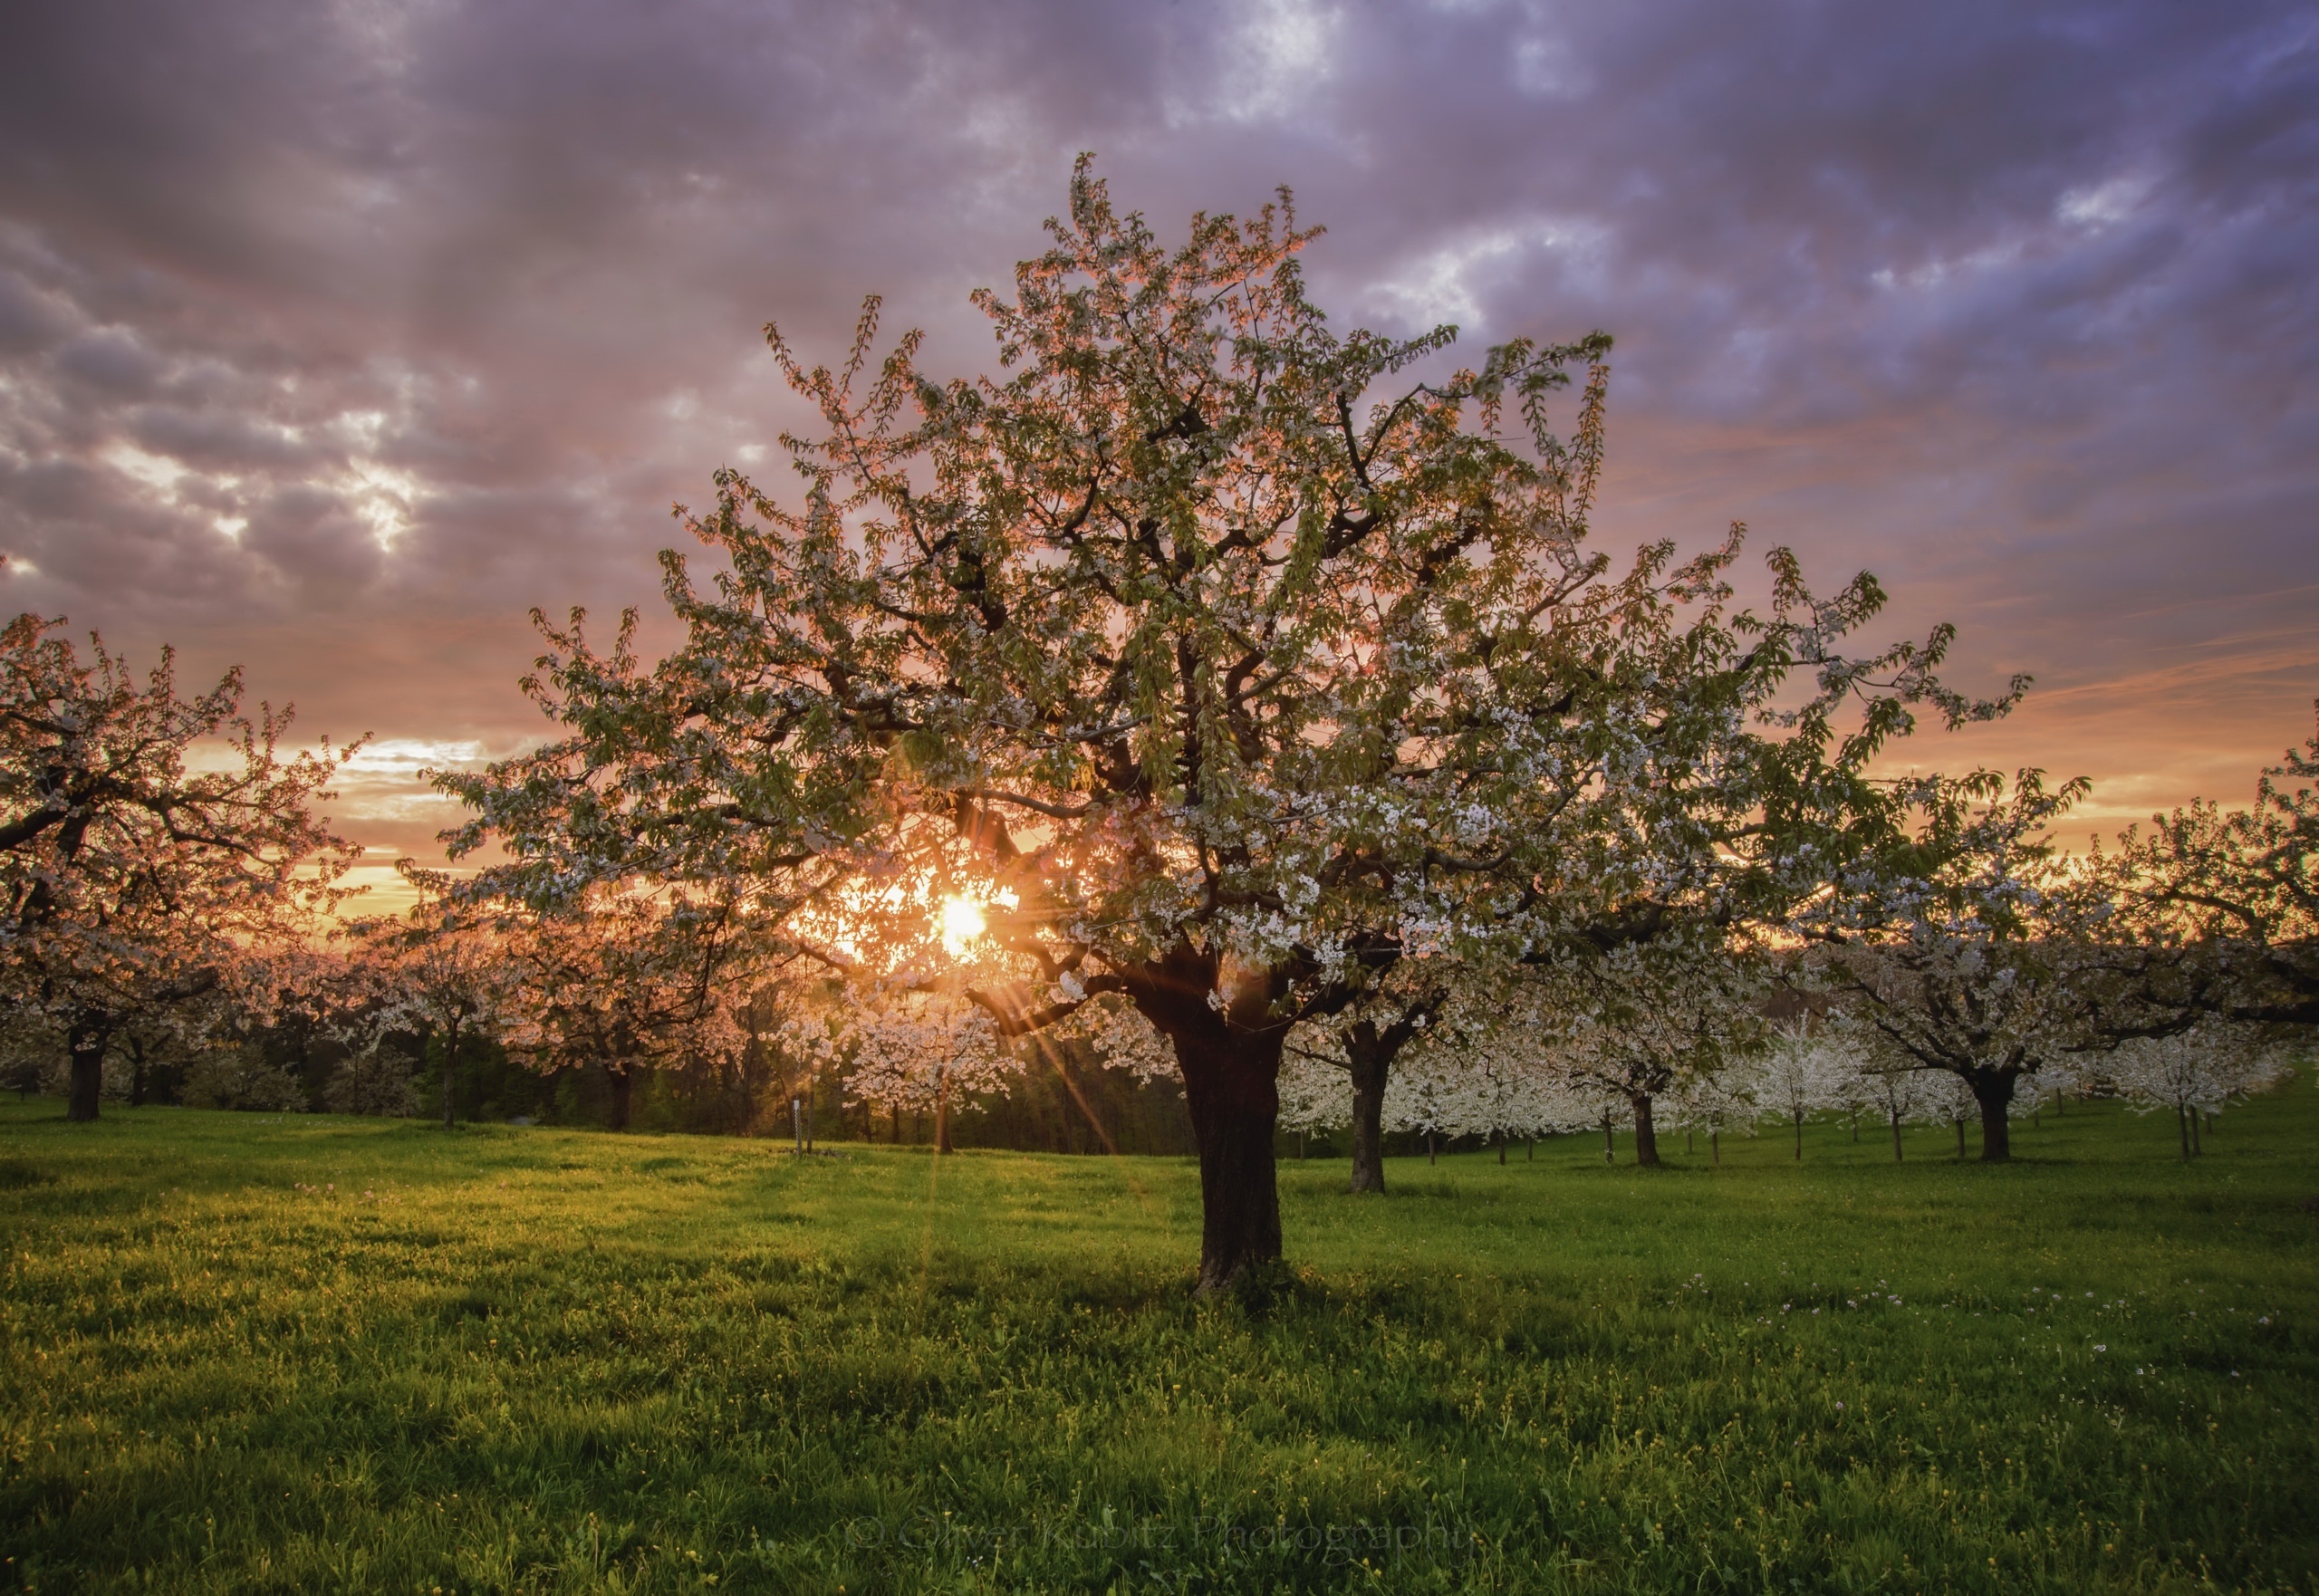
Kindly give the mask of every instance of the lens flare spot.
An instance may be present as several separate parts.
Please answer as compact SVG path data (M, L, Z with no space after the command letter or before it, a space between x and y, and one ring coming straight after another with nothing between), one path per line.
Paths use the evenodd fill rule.
M986 925L983 907L977 903L957 896L944 899L941 910L942 937L946 949L954 956L961 952L968 943L984 934Z

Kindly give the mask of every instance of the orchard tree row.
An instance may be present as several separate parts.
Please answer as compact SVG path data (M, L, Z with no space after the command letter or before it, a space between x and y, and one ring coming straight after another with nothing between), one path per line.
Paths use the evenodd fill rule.
M832 1095L862 1113L861 1134L930 1120L935 1147L948 1150L951 1112L1053 1073L1079 1095L1064 1057L1172 1082L1174 1054L1122 1000L1097 1001L1055 1025L1006 1040L977 988L1006 974L980 910L955 897L942 909L943 955L898 980L851 981L815 961L753 959L730 924L631 891L573 914L544 914L457 890L447 876L403 865L422 902L406 919L326 919L347 851L315 828L294 832L305 854L242 838L244 851L293 885L221 937L155 894L99 890L106 879L185 891L160 861L225 846L219 794L227 784L289 808L313 796L329 749L267 774L258 731L233 722L234 681L170 715L168 661L141 692L121 693L122 663L103 653L84 671L51 629L22 619L5 639L15 681L39 690L49 718L101 731L80 747L154 749L232 726L243 770L229 779L161 764L141 786L111 757L113 804L98 805L92 772L72 779L91 815L44 871L16 948L40 985L14 995L8 1041L20 1081L62 1074L78 1118L93 1112L91 1057L108 1094L137 1104L175 1064L181 1093L196 1102L278 1110L307 1107L306 1085L255 1055L253 1036L287 1029L330 1050L325 1106L351 1113L419 1113L412 1055L438 1063L440 1113L449 1126L457 1060L480 1043L516 1067L596 1073L611 1124L624 1128L637 1082L672 1073L743 1094L735 1124L804 1131L791 1108ZM1897 1158L1904 1122L1965 1126L1982 1116L1968 1070L1922 1057L1855 980L1862 950L1639 942L1557 968L1472 965L1437 952L1393 966L1355 1005L1299 1024L1284 1043L1279 1130L1352 1134L1354 1191L1383 1188L1382 1136L1498 1142L1599 1128L1631 1127L1635 1159L1654 1165L1658 1130L1754 1134L1766 1118L1794 1126L1823 1113L1888 1123ZM2031 1042L2007 1106L2014 1117L2072 1096L2116 1096L2176 1115L2186 1159L2196 1149L2200 1118L2281 1079L2291 1027L2225 1018L2197 1004L2169 1006L2162 1024L2121 1033L2085 1005L2117 989L2114 948L2049 936L2033 947L2039 968L1996 958L1999 983L2046 977L2045 995L2008 1022ZM141 871L120 857L148 819L205 804L208 832L145 839ZM43 755L55 773L72 751Z
M1506 342L1460 367L1449 326L1411 340L1332 328L1306 295L1289 197L1246 221L1201 216L1170 249L1081 165L1046 252L1017 267L1011 296L977 293L997 345L988 375L939 382L919 370L914 333L880 349L874 298L842 364L811 364L769 327L773 354L818 423L784 437L786 483L720 469L712 504L678 514L713 559L663 553L664 591L683 640L657 661L637 656L633 612L605 639L571 615L523 686L561 729L534 752L437 784L469 807L452 851L495 861L456 882L425 877L422 910L320 951L312 932L346 855L310 815L336 755L275 757L275 721L241 726L242 784L185 774L165 738L153 769L119 787L34 683L10 726L11 994L65 1028L80 1112L121 1017L221 992L263 1006L339 979L371 984L339 1006L447 1034L489 1024L522 1055L634 1071L775 1049L802 1070L841 1071L858 1101L910 1101L936 1116L1065 1043L1180 1082L1201 1159L1203 1291L1281 1257L1273 1150L1283 1124L1346 1123L1358 1187L1379 1186L1388 1124L1507 1133L1621 1112L1648 1150L1661 1114L1712 1124L1822 1105L1807 1057L1824 1044L1891 1088L1894 1120L1970 1099L1985 1159L2004 1159L2012 1110L2066 1070L2134 1081L2161 1055L2247 1059L2280 1027L2319 1021L2310 748L2266 775L2249 811L2196 805L2087 857L2060 856L2048 839L2083 786L1984 772L1893 777L1887 755L1927 716L1949 728L2007 714L2026 684L1977 700L1941 679L1953 634L1863 641L1885 599L1867 573L1823 588L1783 549L1747 575L1741 527L1691 558L1661 543L1620 562L1589 541L1604 457L1610 339ZM233 683L184 716L160 678L135 702L195 736L228 725ZM11 648L78 670L29 619ZM82 870L100 831L124 864Z

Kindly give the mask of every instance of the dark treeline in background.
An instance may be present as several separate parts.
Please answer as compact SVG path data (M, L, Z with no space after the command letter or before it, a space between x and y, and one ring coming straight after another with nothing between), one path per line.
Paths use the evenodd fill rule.
M957 1147L1079 1155L1196 1156L1197 1148L1179 1082L1102 1067L1083 1044L1063 1043L1033 1062L1005 1093L961 1095L950 1128ZM442 1073L441 1043L393 1033L365 1056L320 1024L296 1016L249 1035L228 1069L219 1069L215 1054L191 1055L159 1043L148 1050L134 1089L139 1102L277 1111L380 1111L374 1102L348 1102L345 1083L354 1071L409 1090L410 1104L430 1100ZM647 1071L635 1086L630 1130L647 1132L739 1136L790 1141L801 1122L815 1142L844 1141L926 1147L934 1143L933 1117L848 1102L842 1081L822 1079L793 1117L786 1071L750 1058L736 1069ZM603 1068L593 1065L544 1073L525 1066L494 1039L463 1038L453 1072L456 1114L461 1121L515 1122L582 1129L613 1129L612 1090ZM23 1096L55 1088L53 1061L33 1055L0 1068L0 1085ZM1282 1132L1280 1155L1321 1159L1348 1156L1343 1134ZM1429 1149L1420 1133L1387 1135L1389 1155L1422 1156ZM1440 1151L1482 1146L1481 1138L1437 1139Z
M433 1098L444 1064L441 1041L391 1032L366 1054L302 1015L252 1033L224 1065L217 1055L130 1038L128 1048L145 1055L135 1071L136 1102L277 1111L409 1112ZM1179 1084L1102 1067L1084 1046L1065 1043L1032 1062L1004 1093L962 1094L953 1113L952 1139L959 1147L1074 1154L1194 1155L1197 1149ZM800 1122L814 1139L931 1146L933 1117L848 1101L842 1080L821 1079L792 1116L790 1070L751 1051L736 1067L641 1072L634 1091L630 1130L792 1139ZM460 1121L510 1121L585 1129L616 1129L611 1082L600 1064L541 1072L515 1058L495 1039L463 1037L452 1073L455 1111ZM22 1052L0 1071L0 1085L25 1095L58 1088L54 1060ZM365 1101L348 1100L349 1079L365 1080L372 1094ZM1328 1157L1326 1140L1313 1137L1302 1150ZM1294 1137L1284 1137L1284 1151L1299 1151Z
M1014 1091L962 1095L951 1118L951 1141L961 1149L1005 1149L1020 1153L1122 1153L1189 1159L1199 1153L1179 1082L1103 1068L1083 1046L1063 1043L1014 1080ZM156 1049L141 1076L139 1101L265 1111L379 1111L343 1096L351 1065L407 1083L412 1103L431 1099L443 1074L443 1046L406 1033L389 1034L368 1059L307 1018L292 1018L251 1036L241 1050L241 1070L225 1074L170 1049ZM877 1141L878 1146L933 1146L936 1118L847 1101L842 1082L821 1078L792 1117L786 1072L751 1060L737 1070L653 1070L637 1079L629 1130L792 1140L800 1122L815 1141ZM599 1065L539 1074L488 1037L466 1037L452 1073L452 1099L459 1120L612 1130L612 1084ZM1282 1133L1278 1149L1283 1158L1345 1158L1351 1148L1345 1132ZM34 1058L8 1066L0 1082L24 1096L51 1087L49 1061ZM1383 1149L1398 1158L1421 1158L1429 1149L1418 1132L1388 1132ZM1484 1147L1483 1137L1438 1137L1431 1151Z

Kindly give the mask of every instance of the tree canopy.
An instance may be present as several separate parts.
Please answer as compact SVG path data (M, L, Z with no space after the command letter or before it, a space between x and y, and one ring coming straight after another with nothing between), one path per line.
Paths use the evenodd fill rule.
M2235 812L2199 800L2122 834L2113 853L2094 855L2097 878L2118 907L2122 932L2147 954L2131 964L2127 1010L2152 1035L2182 1030L2210 1013L2257 1023L2319 1024L2319 736L2260 774L2253 805Z
M356 851L332 834L313 807L353 747L279 755L291 711L263 707L255 722L240 714L242 681L237 668L197 697L179 697L169 651L140 685L124 659L92 638L92 658L85 664L58 622L24 613L0 630L0 979L12 1006L43 1012L64 1031L72 1060L69 1114L78 1120L96 1118L103 1054L128 1019L240 980L253 1006L264 1007L284 971L255 962L255 955L298 952ZM227 757L220 768L197 768L188 758L197 744L220 743Z
M634 655L632 613L601 650L575 612L525 686L563 726L558 741L480 774L440 778L476 814L454 844L507 851L476 889L551 908L623 880L732 888L765 947L906 983L938 962L942 900L978 902L1008 974L973 993L1005 1034L1032 1032L1117 993L1172 1043L1203 1157L1205 1287L1279 1255L1271 1158L1283 1036L1298 1021L1342 1008L1399 960L1447 956L1533 963L1777 914L1896 822L1867 762L1926 705L1952 722L2004 711L1947 690L1934 674L1950 634L1853 655L1844 641L1883 601L1868 575L1817 596L1784 550L1771 553L1768 609L1741 608L1730 580L1741 530L1689 562L1658 543L1621 569L1586 543L1603 460L1609 338L1495 345L1477 366L1446 371L1454 327L1408 339L1333 331L1305 294L1289 196L1249 219L1200 216L1172 251L1081 165L1048 251L1017 267L1013 299L977 293L996 340L996 374L938 383L919 371L915 333L878 359L874 299L841 369L809 366L769 327L774 353L822 425L783 440L797 481L787 496L728 466L689 529L720 558L706 582L673 551L662 561L682 645L650 666Z

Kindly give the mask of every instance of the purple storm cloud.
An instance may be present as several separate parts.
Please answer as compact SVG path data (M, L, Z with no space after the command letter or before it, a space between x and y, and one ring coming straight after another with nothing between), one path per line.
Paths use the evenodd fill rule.
M1738 517L1830 582L1866 565L1894 592L1893 630L1958 621L1957 679L1984 690L2025 668L2040 684L2012 723L1963 738L1927 732L1904 755L1924 767L2029 764L2097 778L2089 822L2110 823L2198 793L2243 802L2256 765L2305 736L2319 680L2319 15L2306 5L1664 4L977 3L913 6L433 0L24 0L0 21L0 603L68 617L142 658L173 639L192 676L244 662L254 696L298 700L302 731L389 738L346 794L345 829L386 849L422 849L449 814L410 781L419 764L513 749L541 729L513 684L534 653L527 608L656 606L654 554L718 464L765 461L791 409L758 332L772 318L805 351L838 353L864 292L887 295L887 327L927 326L934 370L978 370L988 353L965 295L1035 250L1079 149L1166 236L1196 209L1247 211L1289 184L1303 219L1326 225L1307 269L1334 318L1403 330L1453 321L1467 354L1511 333L1617 335L1605 545L1670 535L1695 548Z

